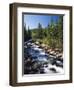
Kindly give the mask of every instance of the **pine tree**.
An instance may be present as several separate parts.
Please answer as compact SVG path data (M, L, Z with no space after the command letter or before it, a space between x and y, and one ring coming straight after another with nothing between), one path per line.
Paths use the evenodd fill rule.
M29 25L28 27L28 39L31 39L32 35L31 34L31 30L29 29Z
M26 23L24 26L24 42L27 41L27 34L26 27Z
M43 37L43 33L42 26L39 22L38 25L38 37L42 39Z

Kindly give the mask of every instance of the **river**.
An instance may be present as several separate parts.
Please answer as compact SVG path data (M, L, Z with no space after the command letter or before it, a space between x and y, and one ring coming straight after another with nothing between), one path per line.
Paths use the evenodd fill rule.
M25 57L24 55L25 60L24 58L24 74L39 74L44 73L48 74L46 73L51 74L58 73L62 74L64 72L63 65L63 61L59 60L60 59L55 57L57 56L51 55L50 55L42 48L38 45L30 41L27 41L24 46L24 51ZM25 58L26 56L28 58Z

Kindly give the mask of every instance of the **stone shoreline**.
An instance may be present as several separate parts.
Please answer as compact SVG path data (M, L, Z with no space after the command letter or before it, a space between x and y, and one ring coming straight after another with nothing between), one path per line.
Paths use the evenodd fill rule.
M43 44L34 43L37 45L41 48L45 50L45 52L56 57L57 58L59 58L63 60L63 53L61 49L56 48L54 49L50 48L47 46Z

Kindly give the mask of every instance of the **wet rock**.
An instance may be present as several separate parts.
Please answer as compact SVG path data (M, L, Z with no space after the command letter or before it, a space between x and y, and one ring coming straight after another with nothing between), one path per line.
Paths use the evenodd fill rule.
M56 73L56 69L54 68L50 68L50 70Z

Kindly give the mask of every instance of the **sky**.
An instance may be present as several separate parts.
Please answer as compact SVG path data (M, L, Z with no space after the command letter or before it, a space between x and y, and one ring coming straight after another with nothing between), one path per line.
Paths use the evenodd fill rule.
M40 15L28 14L24 14L24 26L26 23L26 26L27 30L29 25L29 29L33 29L38 27L38 23L39 23L43 26L41 27L44 28L48 26L49 23L50 25L51 21L51 17L55 23L58 19L60 17L57 15Z

